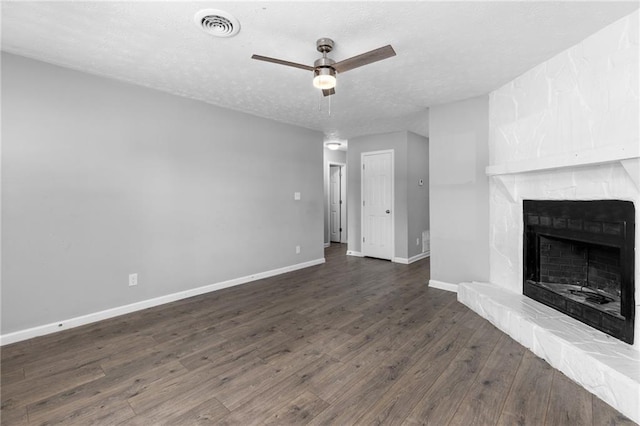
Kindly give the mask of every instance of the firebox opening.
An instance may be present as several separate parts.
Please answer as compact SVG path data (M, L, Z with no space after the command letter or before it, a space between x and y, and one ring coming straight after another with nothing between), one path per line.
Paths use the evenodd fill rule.
M583 243L565 239L540 236L538 244L539 248L539 280L537 284L574 301L588 305L594 308L622 318L620 301L621 293L620 248Z
M524 235L524 267L523 294L566 314L627 343L633 344L635 308L634 295L635 208L631 202L619 200L574 201L569 200L523 200Z

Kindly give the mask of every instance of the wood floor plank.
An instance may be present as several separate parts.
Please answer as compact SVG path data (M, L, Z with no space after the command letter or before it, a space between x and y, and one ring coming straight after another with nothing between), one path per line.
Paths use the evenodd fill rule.
M330 355L342 361L347 361L355 357L360 353L368 349L376 340L380 341L380 337L387 339L389 334L384 333L384 328L388 326L388 321L385 319L381 319L367 328L366 330L361 333L354 336L329 352Z
M357 420L369 410L412 364L412 358L399 352L392 352L379 367L362 371L358 376L362 377L351 385L343 387L328 400L331 404L313 419L309 424L355 424Z
M378 400L375 405L358 419L358 423L365 424L397 424L405 420L416 406L437 380L442 373L468 341L475 331L471 327L457 328L456 325L462 322L467 322L472 326L481 324L480 318L472 315L467 311L454 314L450 318L441 317L430 323L428 328L423 331L422 345L415 346L424 350L416 352L417 358L414 363Z
M255 396L271 388L303 368L316 362L322 355L314 351L298 351L296 352L283 352L276 357L268 358L266 368L262 371L250 374L245 374L241 377L237 377L235 381L227 383L217 391L216 395L221 402L227 407L232 410L240 406Z
M593 424L632 424L624 416L571 382L456 300L456 294L429 287L429 258L407 265L345 255L346 245L334 244L326 250L324 264L178 301L0 348L1 425L44 424L200 425L325 424L400 424L404 422L460 425L503 424L589 424L589 409Z
M31 339L23 341L4 345L0 347L0 354L2 361L2 366L4 367L8 366L6 362L11 360L18 359L22 358L26 356L30 353L32 344L35 339Z
M243 358L237 359L232 355L213 363L185 373L180 377L164 378L151 383L147 388L127 400L137 414L143 414L168 401L172 400L175 396L205 388L210 396L215 396L212 391L219 388L225 383L231 381L248 372L259 372L265 370L266 362L258 358Z
M469 318L469 324L473 324L480 318L475 316L463 305L457 302L452 295L446 295L451 297L448 303L443 305L437 304L435 308L424 314L423 321L415 327L410 327L410 333L397 333L403 335L402 340L395 339L398 345L402 346L403 350L408 351L422 351L426 345L439 335L443 330L448 330L453 326L467 327L464 318ZM404 324L395 324L397 325L404 328Z
M273 347L277 347L292 339L291 336L281 332L274 327L270 326L252 328L243 326L237 326L234 334L226 334L223 336L227 342L223 348L232 352L254 347L258 353L267 350Z
M0 379L0 387L6 386L11 384L16 383L25 379L24 368L18 368L11 370L3 369L0 365L1 370Z
M188 411L177 416L173 415L159 420L158 422L171 424L174 425L195 425L199 426L214 425L219 425L221 420L230 412L215 398L211 398L193 407ZM149 425L151 419L142 417L139 422L136 418L136 423L142 422L143 425Z
M267 413L267 417L263 424L268 425L300 425L307 424L328 406L329 404L310 392L306 391L287 403L283 406L271 410Z
M199 388L176 395L176 397L157 405L151 410L146 411L127 420L125 424L142 425L192 425L196 424L201 425L217 424L220 419L225 417L229 411L215 398L211 397L205 393L200 393L203 389L200 385Z
M210 356L213 352L217 353L228 354L229 351L224 350L221 343L215 340L207 347L200 349L201 345L184 345L186 346L164 344L149 346L130 353L129 352L117 353L107 359L99 362L106 374L111 374L117 371L153 368L162 365L180 361L184 364L185 359L196 355L203 351L208 350Z
M51 418L47 418L45 421L36 423L42 425L66 424L85 425L92 424L96 425L119 424L130 421L135 414L126 402L122 400L117 400L110 399L103 401L99 401L94 404L89 405L85 405L69 413L65 417ZM35 421L30 418L30 422Z
M64 357L74 353L83 351L89 348L94 349L96 345L105 345L112 341L124 341L134 334L130 329L124 328L113 332L109 327L103 328L99 325L91 324L74 329L36 338L29 341L28 350L2 350L2 367L11 370L18 368L23 368L40 363L47 365L49 360L60 356ZM52 340L55 335L59 340Z
M255 346L241 348L235 351L230 351L225 348L225 343L215 342L207 347L194 351L179 358L181 364L188 370L196 370L206 365L234 362L242 362L242 360L257 358Z
M38 377L26 379L3 387L2 392L2 409L27 405L58 393L101 378L105 375L99 364L95 363L76 368L74 368L43 377L45 378Z
M333 372L340 370L345 364L334 358L324 354L314 363L306 366L294 373L299 380L298 386L304 385L304 389L311 389L313 393L313 388L322 388L321 382L329 375L335 374Z
M319 332L304 337L309 344L317 350L326 353L330 353L337 348L349 341L353 336L344 332L339 329L328 328Z
M434 383L424 395L407 418L405 424L448 424L473 384L478 374L483 367L498 341L503 334L487 321L483 321L472 336Z
M451 421L449 425L464 426L476 426L492 425L497 423L501 414L503 405L523 357L525 350L521 345L506 335L503 335L487 362L478 375L477 379L470 388Z
M98 344L68 353L60 353L47 359L47 362L33 362L24 365L25 375L26 378L49 375L60 371L78 368L84 365L97 362L102 364L102 361L108 359L113 352L118 352L123 353L131 350L135 351L142 347L153 346L156 342L149 336L134 335L117 339L113 339L103 344Z
M323 362L310 365L298 371L297 374L304 382L306 388L326 401L330 400L332 396L344 388L348 388L361 379L361 370L350 364L343 363L332 357L322 357L318 360Z
M522 425L528 424L537 425L543 425L545 421L553 377L553 369L543 360L537 357L533 353L526 351L519 369L504 405L502 414L498 422L499 425L511 425L515 424Z
M572 424L588 425L593 424L592 417L592 395L581 392L582 388L559 371L554 371L553 378L546 417L546 425L550 426Z
M179 362L174 361L173 363L163 364L157 367L143 370L134 369L112 372L101 378L45 398L27 406L30 421L37 423L49 420L68 418L72 413L82 410L84 406L93 406L99 403L108 405L112 403L117 404L121 401L125 401L141 392L154 382L161 379L166 380L172 377L177 377L186 372Z
M7 406L2 408L0 412L0 424L5 425L26 425L30 423L28 418L26 406L11 407Z
M284 406L297 397L303 390L299 389L303 381L295 374L289 376L266 391L254 395L240 406L232 411L226 416L218 421L218 425L222 426L241 425L257 425L262 424L268 417L270 411L278 409Z

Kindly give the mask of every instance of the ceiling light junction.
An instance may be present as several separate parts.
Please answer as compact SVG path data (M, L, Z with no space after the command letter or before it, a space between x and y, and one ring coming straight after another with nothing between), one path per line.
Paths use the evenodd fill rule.
M327 57L327 53L332 51L334 44L333 40L326 38L321 38L316 41L317 49L323 56L314 62L314 76L313 83L314 87L323 90L327 90L334 89L336 85L336 71L332 66L337 62Z

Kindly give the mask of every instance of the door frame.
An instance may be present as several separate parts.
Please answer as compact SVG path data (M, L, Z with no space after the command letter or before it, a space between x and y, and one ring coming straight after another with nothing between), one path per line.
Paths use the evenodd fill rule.
M327 161L327 213L327 224L329 228L329 239L328 244L331 245L330 220L331 211L330 184L330 176L331 166L336 166L340 167L341 176L340 180L341 192L341 198L343 202L341 206L341 227L343 230L340 236L340 243L347 243L347 231L348 233L347 223L347 164L333 161Z
M395 154L394 149L385 149L387 150L382 150L363 152L361 153L360 170L360 180L361 184L360 201L360 206L361 236L360 243L361 247L360 252L363 256L367 256L364 252L364 246L362 243L362 239L365 233L365 218L363 205L364 189L364 157L368 155L384 154L389 153L391 154L391 181L390 185L391 191L391 257L390 261L393 262L395 258Z

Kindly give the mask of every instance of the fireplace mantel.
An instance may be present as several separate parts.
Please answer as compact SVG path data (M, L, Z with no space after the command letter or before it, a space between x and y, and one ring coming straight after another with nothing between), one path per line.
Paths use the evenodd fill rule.
M631 144L618 146L609 146L554 156L515 161L503 164L493 165L486 167L486 174L489 176L496 176L509 175L547 170L568 168L603 164L619 162L625 167L637 186L640 188L638 165L640 158L640 141Z
M549 172L567 170L590 166L604 165L617 163L621 165L635 186L636 190L640 193L640 140L637 143L586 150L561 155L523 160L514 161L503 164L486 166L486 175L495 179L495 181L513 203L517 201L517 176L534 172Z

